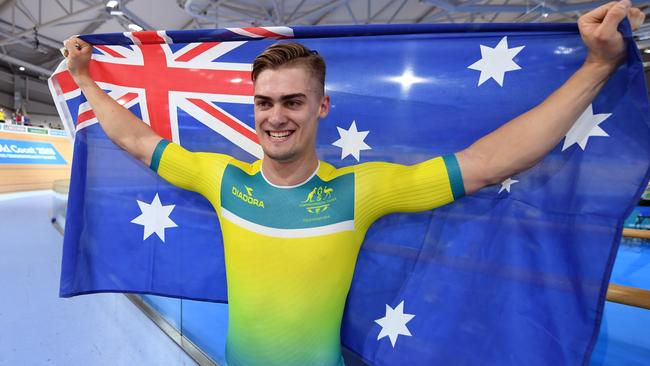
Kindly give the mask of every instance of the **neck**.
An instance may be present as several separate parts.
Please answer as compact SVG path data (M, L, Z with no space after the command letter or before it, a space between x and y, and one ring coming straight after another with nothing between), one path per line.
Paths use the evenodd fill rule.
M318 165L318 160L315 152L313 153L294 161L287 162L274 160L265 156L262 162L262 170L265 178L273 184L281 186L292 186L303 182L313 174Z

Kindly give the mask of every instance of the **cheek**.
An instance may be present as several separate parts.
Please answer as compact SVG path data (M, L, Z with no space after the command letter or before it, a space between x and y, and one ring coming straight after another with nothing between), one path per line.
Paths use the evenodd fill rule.
M310 121L305 123L305 129L306 135L308 135L310 137L316 134L318 126L318 121Z
M266 113L262 112L255 111L254 116L254 125L256 130L262 129L261 128L261 124L264 120L265 118L265 114Z

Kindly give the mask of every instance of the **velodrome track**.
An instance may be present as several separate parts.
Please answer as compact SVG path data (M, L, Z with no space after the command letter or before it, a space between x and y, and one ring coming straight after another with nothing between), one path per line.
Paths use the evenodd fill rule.
M122 294L101 294L65 299L58 298L62 243L62 236L50 223L50 212L53 200L51 191L39 191L28 193L0 194L0 366L24 365L111 366L195 365L194 361L168 337L142 312Z

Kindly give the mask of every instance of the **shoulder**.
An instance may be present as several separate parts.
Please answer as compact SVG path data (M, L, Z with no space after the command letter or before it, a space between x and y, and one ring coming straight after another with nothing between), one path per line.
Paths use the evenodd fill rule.
M320 167L318 173L319 177L325 180L330 180L346 174L353 174L358 177L377 174L384 174L390 172L397 172L402 168L407 168L403 165L394 163L380 161L366 162L337 168L326 162L320 160Z
M347 174L355 173L357 165L345 166L346 167L337 168L331 164L321 160L317 174L322 180L327 181L334 179Z
M176 143L165 140L161 140L154 151L150 167L157 172L160 166L177 167L174 169L187 169L200 170L207 169L212 170L221 167L225 168L234 158L228 155L210 152L193 152Z
M261 160L258 160L251 163L246 162L230 157L229 162L228 160L228 165L238 169L248 174L249 175L253 175L258 173L261 169Z
M154 154L166 159L185 156L186 158L191 156L194 160L206 160L226 164L235 159L228 155L219 153L209 152L197 152L191 151L176 143L165 140L162 140L156 148Z

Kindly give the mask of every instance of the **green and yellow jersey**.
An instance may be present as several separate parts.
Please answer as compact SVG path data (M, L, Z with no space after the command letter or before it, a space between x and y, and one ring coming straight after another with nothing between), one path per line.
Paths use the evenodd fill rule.
M261 160L250 164L222 154L190 152L178 145L162 140L153 154L151 168L173 185L200 193L210 201L218 215L223 237L229 301L229 326L227 340L226 355L228 366L249 365L341 365L340 327L345 303L359 250L369 226L381 216L395 212L411 212L429 210L448 203L465 194L457 161L453 155L439 157L411 166L380 162L370 162L338 169L322 161L312 176L303 183L293 186L277 186L266 180L261 169Z

